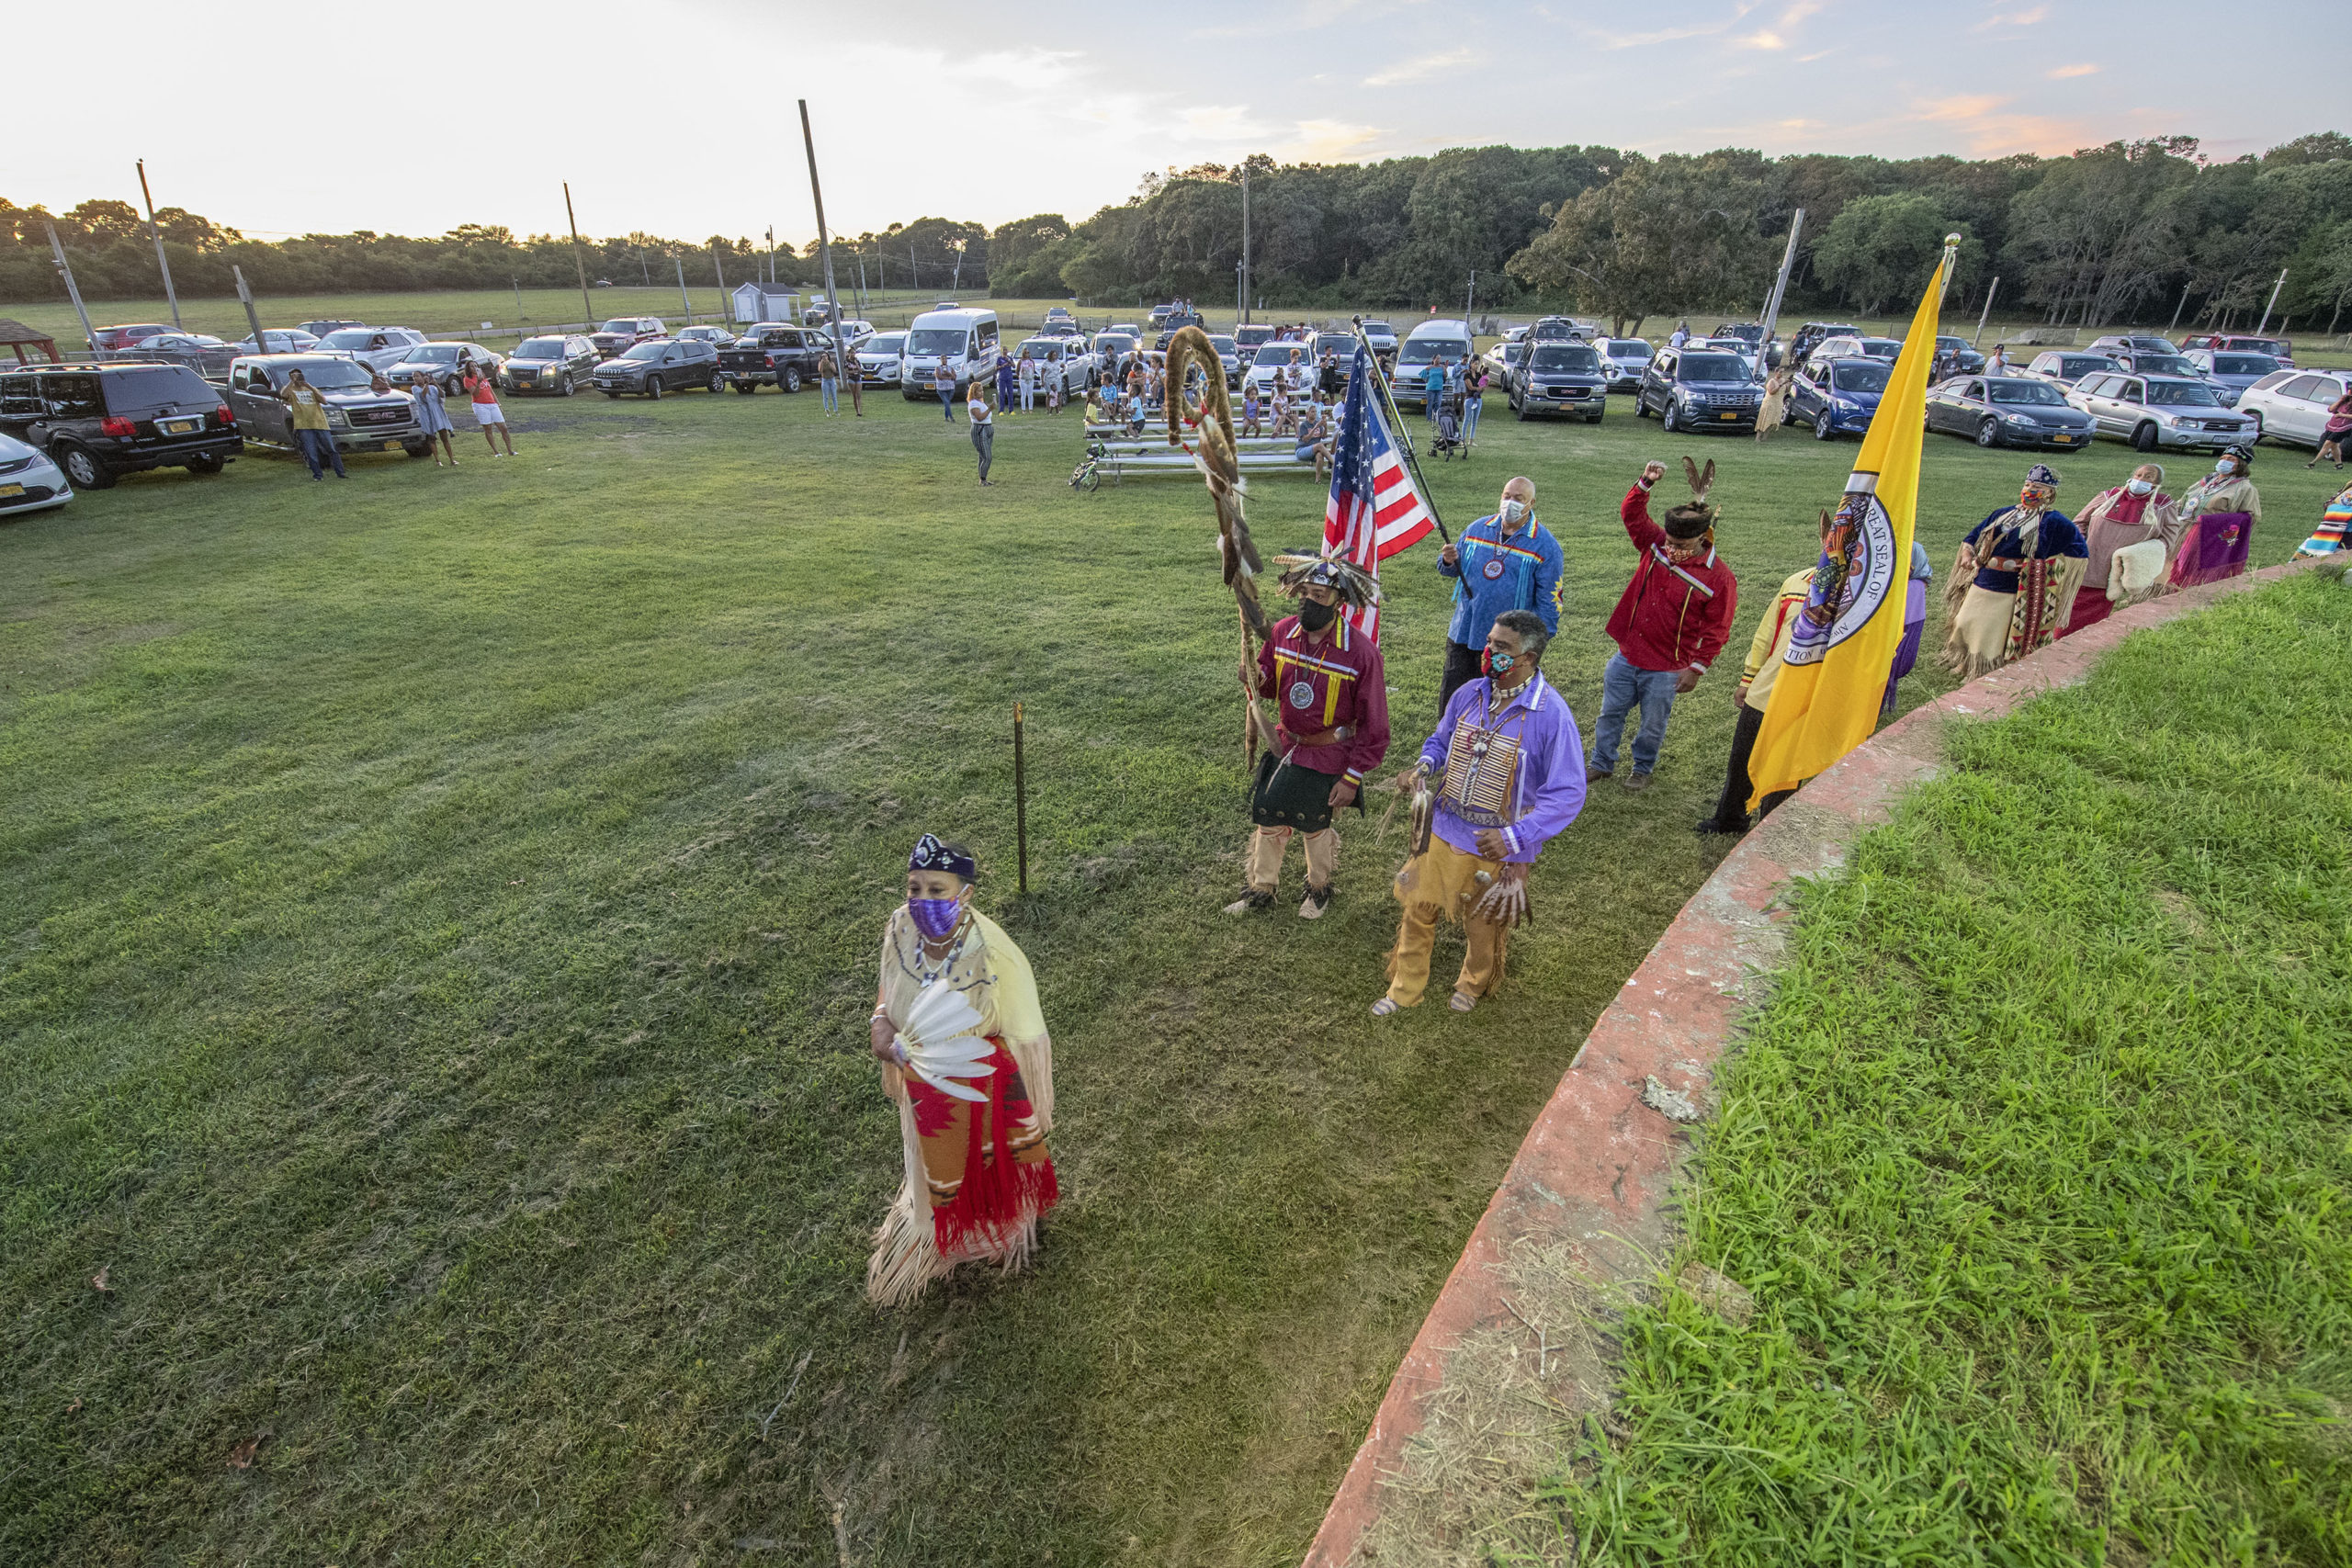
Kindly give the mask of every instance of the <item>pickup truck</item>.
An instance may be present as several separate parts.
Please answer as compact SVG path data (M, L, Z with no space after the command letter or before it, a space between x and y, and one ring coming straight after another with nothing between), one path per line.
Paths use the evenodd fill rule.
M762 323L750 328L730 345L720 350L718 370L723 380L739 393L749 395L763 385L773 385L786 392L797 392L805 382L816 380L820 358L831 347L828 334L815 329L775 323Z

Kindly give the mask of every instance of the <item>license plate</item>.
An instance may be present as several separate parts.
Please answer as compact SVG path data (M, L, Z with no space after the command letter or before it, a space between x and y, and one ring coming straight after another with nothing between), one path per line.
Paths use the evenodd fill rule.
M381 449L388 451L400 449L402 444L396 440L386 440L381 443Z
M157 422L158 430L164 434L176 435L193 434L198 427L198 422L192 420L165 420Z
M2074 434L2061 434L2052 437L2054 444L2071 444L2075 438Z
M1736 421L1738 415L1735 412L1725 412L1718 414L1718 419L1724 421Z
M0 484L0 498L19 496L25 493L24 485L17 483Z

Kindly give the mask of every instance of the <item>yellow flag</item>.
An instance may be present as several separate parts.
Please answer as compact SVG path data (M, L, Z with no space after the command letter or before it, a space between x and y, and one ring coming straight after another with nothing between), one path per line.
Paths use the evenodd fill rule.
M1903 631L1924 429L1926 394L1935 351L1945 276L1953 254L1949 247L1917 310L1859 455L1818 562L1807 603L1800 611L1750 758L1751 807L1766 795L1791 789L1822 772L1872 734Z

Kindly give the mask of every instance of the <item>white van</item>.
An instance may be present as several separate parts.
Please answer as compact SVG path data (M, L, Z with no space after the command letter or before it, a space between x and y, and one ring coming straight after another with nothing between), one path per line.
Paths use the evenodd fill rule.
M1475 353L1475 338L1468 321L1438 319L1424 321L1413 328L1399 351L1391 379L1393 395L1399 407L1421 407L1426 389L1423 378L1431 364L1442 364L1450 370L1466 364Z
M995 311L987 309L956 308L930 310L916 317L908 332L902 363L901 381L903 395L910 400L935 398L932 382L937 367L943 361L950 367L960 393L976 376L992 376L1000 349L1000 328Z

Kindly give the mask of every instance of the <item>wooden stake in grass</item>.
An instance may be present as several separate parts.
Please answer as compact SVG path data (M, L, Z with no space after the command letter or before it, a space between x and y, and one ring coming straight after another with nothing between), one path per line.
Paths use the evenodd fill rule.
M1015 773L1018 888L1021 894L1027 895L1027 848L1025 813L1025 761L1023 705L1017 701L1013 704L1013 743Z

